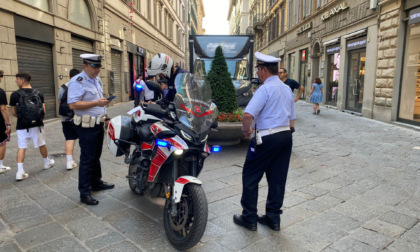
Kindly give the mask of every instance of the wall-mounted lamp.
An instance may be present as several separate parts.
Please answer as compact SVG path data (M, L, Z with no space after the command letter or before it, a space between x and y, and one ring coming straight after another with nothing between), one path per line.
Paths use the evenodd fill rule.
M61 81L63 79L63 75L60 75L58 76Z

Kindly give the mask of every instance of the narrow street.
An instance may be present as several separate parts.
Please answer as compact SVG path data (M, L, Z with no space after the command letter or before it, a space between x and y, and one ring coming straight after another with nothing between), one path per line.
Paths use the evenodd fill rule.
M209 157L200 176L206 193L209 206L209 218L206 231L201 241L192 251L359 251L420 251L420 131L377 121L322 107L320 115L312 115L312 104L300 101L296 105L297 118L294 136L294 144L280 233L258 224L258 232L248 231L234 224L232 218L233 214L241 212L241 171L247 148L247 142L243 140L240 145L221 148L222 152ZM46 123L48 152L57 162L52 169L43 170L43 161L38 150L29 145L24 167L30 178L19 182L15 182L17 145L15 132L8 144L4 164L12 167L11 171L0 175L0 251L79 251L175 251L165 236L162 220L163 209L132 193L125 177L128 169L121 158L115 158L108 150L105 142L101 161L103 179L115 184L115 189L93 194L100 203L96 206L87 206L80 203L77 185L78 169L67 171L65 167L64 140L59 119ZM263 214L268 185L264 178L260 185L259 211ZM111 116L122 114L133 106L131 102L110 107L108 111ZM75 159L78 163L80 152L76 143Z

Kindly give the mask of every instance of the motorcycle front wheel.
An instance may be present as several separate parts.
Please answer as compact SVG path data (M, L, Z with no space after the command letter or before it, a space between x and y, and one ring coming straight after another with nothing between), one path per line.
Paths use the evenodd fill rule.
M170 199L167 199L164 211L164 224L165 232L170 242L176 249L185 250L194 247L200 240L205 231L208 215L208 207L206 197L204 191L200 185L196 184L186 184L183 190L181 201L175 205L177 214L173 217L171 209Z

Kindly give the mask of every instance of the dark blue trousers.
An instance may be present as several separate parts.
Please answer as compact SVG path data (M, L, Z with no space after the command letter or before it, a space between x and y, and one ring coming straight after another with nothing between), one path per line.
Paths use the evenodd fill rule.
M92 128L83 128L80 126L76 126L77 133L79 137L79 143L81 151L80 157L79 174L79 183L78 188L80 192L80 197L86 196L91 194L92 186L99 185L102 181L100 158L101 157L104 137L104 124L102 123Z
M248 151L242 174L243 190L241 201L243 209L242 215L244 219L250 223L257 223L257 213L258 191L259 184L265 172L268 185L268 192L266 204L266 215L272 222L280 224L280 215L282 212L281 208L283 204L286 182L291 154L292 148L292 136L291 131L285 131L270 135L262 137L263 142L261 145L257 145L255 150L255 142L252 140Z

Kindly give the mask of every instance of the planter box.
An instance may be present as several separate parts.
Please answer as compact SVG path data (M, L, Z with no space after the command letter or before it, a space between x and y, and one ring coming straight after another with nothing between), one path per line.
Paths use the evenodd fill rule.
M211 145L223 145L221 146L234 145L239 144L244 136L242 132L242 122L219 122L218 125L217 131L211 131L208 138L208 144Z

